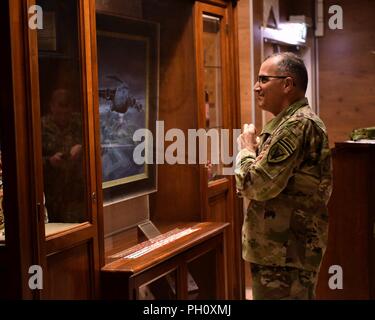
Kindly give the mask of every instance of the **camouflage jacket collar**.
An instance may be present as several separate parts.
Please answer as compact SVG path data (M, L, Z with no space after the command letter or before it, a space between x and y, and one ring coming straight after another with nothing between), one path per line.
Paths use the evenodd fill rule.
M286 108L279 114L274 118L269 121L264 127L260 135L265 134L271 134L284 122L289 118L299 109L304 106L308 105L308 101L306 97L302 99L297 101L288 107Z

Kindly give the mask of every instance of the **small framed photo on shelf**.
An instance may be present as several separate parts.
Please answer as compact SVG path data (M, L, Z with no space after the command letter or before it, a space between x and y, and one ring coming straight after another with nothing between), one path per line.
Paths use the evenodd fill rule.
M57 29L56 12L52 11L44 11L43 14L43 28L38 30L38 48L40 51L51 52L57 52Z
M48 0L38 0L37 3L42 9L42 28L37 29L38 52L39 58L55 59L61 61L77 61L79 53L78 44L80 36L79 9L75 0L54 1Z
M147 159L155 159L155 151L156 123L158 111L159 42L159 25L155 23L101 12L97 12L97 51L98 63L99 103L102 173L102 184L105 203L111 202L156 191L156 183L157 167L154 161L150 163ZM141 135L141 139L133 139L136 132Z

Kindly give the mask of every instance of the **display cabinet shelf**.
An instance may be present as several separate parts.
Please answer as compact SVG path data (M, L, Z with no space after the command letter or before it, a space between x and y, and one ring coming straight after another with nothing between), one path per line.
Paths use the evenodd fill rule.
M224 242L227 223L204 222L202 223L187 223L177 224L178 232L173 227L172 232L165 233L156 241L148 241L138 244L123 252L123 256L113 261L108 263L102 268L101 277L104 298L111 299L223 299L227 297L226 288L219 285L225 277ZM185 231L185 235L179 236L181 231ZM146 250L152 246L157 247L152 250Z

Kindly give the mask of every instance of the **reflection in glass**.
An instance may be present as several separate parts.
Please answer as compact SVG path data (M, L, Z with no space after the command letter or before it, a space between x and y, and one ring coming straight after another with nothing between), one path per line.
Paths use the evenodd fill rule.
M176 273L177 272L173 271L161 277L141 286L138 289L138 300L174 300L177 298L176 289Z
M212 272L212 270L216 270L215 267L216 259L216 255L215 251L211 250L197 258L193 260L188 263L188 277L187 279L188 297L189 300L199 300L203 299L211 300L216 298L217 282L217 276L216 272Z
M217 129L220 137L220 131L223 127L222 102L222 83L221 46L221 41L220 43L221 32L220 28L221 24L220 18L208 15L203 15L203 39L204 61L205 110L206 118L206 129ZM212 164L210 157L207 164L208 172L208 178L210 182L221 177L222 168L222 164ZM208 147L208 155L211 156L211 147L212 141L209 140ZM216 148L213 150L218 150L221 148Z
M84 150L82 121L82 101L79 44L78 13L77 1L73 0L64 1L54 0L41 0L36 3L42 7L47 19L43 30L38 33L39 74L40 86L40 102L42 121L42 142L45 210L45 221L51 223L79 223L88 219L85 204L84 157ZM48 234L49 226L45 226Z

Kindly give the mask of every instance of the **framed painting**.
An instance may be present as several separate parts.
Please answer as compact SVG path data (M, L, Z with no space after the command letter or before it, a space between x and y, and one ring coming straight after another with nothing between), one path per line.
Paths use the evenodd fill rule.
M104 201L110 202L156 191L156 179L157 169L156 164L139 163L134 156L136 148L140 143L153 148L144 148L144 158L150 158L149 152L153 152L151 159L155 159L155 146L154 141L147 141L151 135L145 135L144 140L136 141L133 137L135 132L140 129L146 129L155 137L156 123L158 111L158 79L159 57L159 27L156 23L103 13L97 12L97 46L98 68L99 103L102 171L102 182Z

